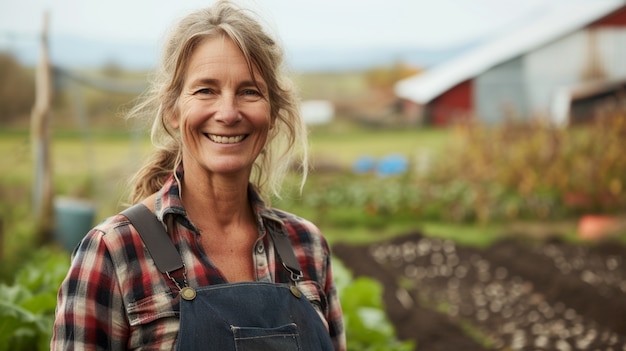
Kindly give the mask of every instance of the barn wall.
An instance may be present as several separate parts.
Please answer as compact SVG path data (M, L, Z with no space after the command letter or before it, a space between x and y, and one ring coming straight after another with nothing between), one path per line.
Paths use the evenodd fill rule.
M626 21L624 27L608 27L597 29L597 35L598 47L601 59L602 66L605 70L608 79L620 79L626 77Z
M523 77L524 61L520 58L516 58L494 67L475 78L475 85L474 100L476 117L480 120L486 123L495 123L512 114L522 117L527 115L528 111L528 106L526 90Z
M446 125L453 121L458 120L469 119L474 108L473 103L473 85L471 80L467 80L450 89L432 101L428 106L428 114L427 118L430 124L441 126Z
M577 31L550 44L524 55L524 76L530 112L537 115L545 116L549 115L556 95L560 89L592 81L614 81L626 78L626 49L626 28L612 27L595 28Z
M539 49L524 55L524 82L527 92L529 112L536 115L545 115L549 113L552 102L559 88L579 83L582 79L584 69L587 59L587 38L584 31L578 31Z

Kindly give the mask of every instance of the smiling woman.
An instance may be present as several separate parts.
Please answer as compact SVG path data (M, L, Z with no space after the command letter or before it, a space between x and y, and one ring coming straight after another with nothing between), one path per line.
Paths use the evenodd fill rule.
M316 226L307 220L269 206L268 195L277 193L286 171L296 163L306 172L306 133L295 94L282 72L282 50L249 13L227 1L218 1L214 6L194 12L181 20L171 33L152 88L130 115L151 118L154 153L131 180L131 208L104 221L89 232L75 250L69 272L60 289L51 349L107 349L201 350L209 345L216 350L346 350L341 309L333 277L330 251L327 241Z
M202 192L201 188L209 187L224 180L229 184L236 177L243 188L248 183L252 165L266 143L269 127L272 122L269 102L266 98L268 93L264 80L254 68L251 74L247 63L238 46L229 37L219 36L206 39L197 46L189 61L182 90L171 120L172 129L181 130L181 142L187 147L183 148L182 157L187 179L204 179L193 187L194 192ZM189 187L183 186L183 191Z

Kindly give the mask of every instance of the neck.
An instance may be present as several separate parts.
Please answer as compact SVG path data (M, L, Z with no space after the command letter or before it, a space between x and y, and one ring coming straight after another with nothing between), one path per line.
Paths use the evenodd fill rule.
M248 193L247 191L248 185L247 181L234 181L230 179L219 178L203 179L201 182L184 176L181 186L181 197L189 217L199 229L211 226L225 228L231 226L237 226L254 221L253 214L249 204Z

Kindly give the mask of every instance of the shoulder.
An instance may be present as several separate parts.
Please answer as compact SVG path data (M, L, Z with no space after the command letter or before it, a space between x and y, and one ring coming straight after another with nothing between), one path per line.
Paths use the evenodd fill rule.
M112 264L116 265L126 261L131 257L136 257L138 251L142 251L142 243L141 239L128 219L123 214L117 214L107 218L98 224L85 236L77 247L74 252L75 256L89 255L94 254L99 256L104 255L103 259L110 260Z
M125 241L132 238L134 229L127 217L121 214L116 214L106 219L94 227L93 231L106 243L111 244Z
M280 219L286 224L290 224L296 226L301 226L317 230L317 227L310 221L295 214L280 209L274 208L269 209L276 217Z
M154 290L167 291L167 284L161 284L161 276L145 246L139 234L127 217L121 214L117 214L106 219L94 227L85 237L75 251L72 262L73 266L82 271L90 270L97 272L95 275L106 274L116 281L128 301L136 301L149 295L146 277L159 277L150 280L154 282ZM136 284L144 284L142 289L135 291Z
M306 257L309 265L315 266L316 269L324 270L330 255L330 249L326 239L318 227L310 221L294 214L278 209L272 209L274 217L280 219L283 225L284 230L289 237L296 254L302 258Z
M278 209L272 208L271 210L275 217L279 218L282 222L286 230L290 236L296 235L304 238L308 237L312 240L321 241L325 242L325 238L317 226L309 220L288 212Z

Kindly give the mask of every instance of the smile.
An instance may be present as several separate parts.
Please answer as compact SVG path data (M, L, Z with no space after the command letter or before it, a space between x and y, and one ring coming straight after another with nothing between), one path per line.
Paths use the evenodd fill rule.
M222 136L210 134L206 134L210 140L217 143L224 144L231 144L238 143L245 139L246 135L230 136Z

